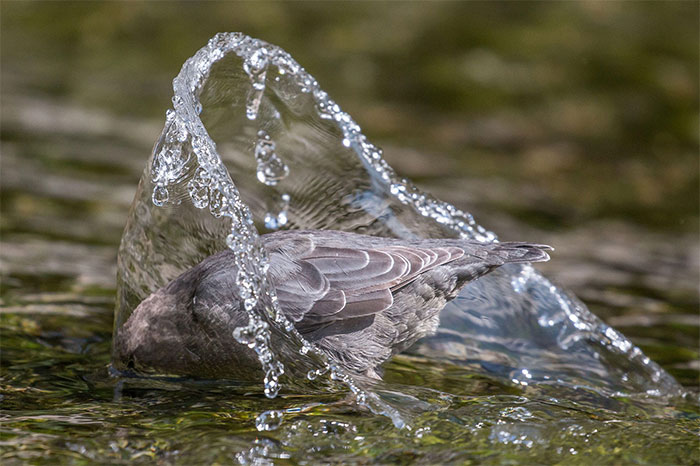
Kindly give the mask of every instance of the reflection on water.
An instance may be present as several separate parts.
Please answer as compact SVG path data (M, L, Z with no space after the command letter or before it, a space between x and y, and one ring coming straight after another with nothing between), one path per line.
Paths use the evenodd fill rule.
M693 463L698 427L697 396L661 404L653 397L602 397L594 391L508 382L506 377L526 382L527 374L509 372L517 353L489 364L460 357L435 359L431 342L391 362L384 373L387 386L379 393L418 412L411 432L397 431L387 419L358 411L339 394L308 396L284 395L274 400L244 394L260 388L171 381L147 382L127 379L115 397L115 381L107 375L112 324L116 249L135 184L161 124L89 109L4 81L2 124L2 354L3 460L16 462L49 454L57 461L181 462L259 462L263 458L301 462L322 458L340 461L371 457L379 461L474 462L550 462L567 461L622 463L638 461L666 464ZM392 129L382 109L370 106L354 118L386 135L386 155L400 173L419 176L422 186L457 205L481 210L478 218L507 239L524 236L557 245L556 259L540 269L572 289L599 315L622 332L691 390L698 382L697 349L697 237L679 222L695 222L692 195L684 203L674 201L690 170L672 144L655 143L667 151L653 182L633 159L616 176L624 183L670 194L666 213L640 222L636 215L657 202L652 192L642 201L618 196L605 215L595 214L600 181L588 173L605 173L608 161L586 158L581 179L553 176L541 142L517 136L521 124L502 114L491 124L471 120L478 130L458 137L458 119L447 118L419 125L428 136ZM404 147L468 138L465 143L476 150L455 163L449 148L429 148L431 164ZM255 418L265 411L284 411L284 423L275 431L257 432ZM558 163L578 167L576 150L560 146ZM504 154L529 149L526 162ZM468 177L455 178L461 162ZM542 197L542 189L557 193L554 199ZM579 140L595 145L583 129ZM568 192L568 184L576 186L580 199ZM14 66L3 66L3 77L19 67ZM409 110L393 118L415 118ZM561 121L562 128L576 128L572 121ZM675 85L682 90L682 69ZM561 211L561 201L575 213ZM566 140L578 140L563 129ZM187 54L202 41L189 44ZM364 117L379 111L377 120ZM661 23L671 16L656 15Z

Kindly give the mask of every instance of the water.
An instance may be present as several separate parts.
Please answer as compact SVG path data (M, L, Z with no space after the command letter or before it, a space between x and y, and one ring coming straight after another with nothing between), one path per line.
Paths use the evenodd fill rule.
M114 250L135 183L133 174L143 169L145 152L135 153L133 145L149 146L159 132L140 139L125 122L115 118L109 120L110 149L81 166L79 149L86 140L63 139L74 165L55 172L43 170L45 159L15 157L12 144L3 144L3 168L4 210L13 225L3 240L3 371L4 459L39 458L46 452L63 461L154 461L187 463L220 461L259 462L264 459L299 462L325 458L352 461L370 456L380 461L479 462L605 462L692 463L697 442L697 395L668 398L636 388L657 385L644 371L601 373L592 364L593 342L607 359L598 366L606 370L624 367L634 346L610 332L607 345L622 344L621 354L605 349L607 328L594 319L574 323L560 305L551 304L551 313L535 325L504 327L503 322L534 322L530 315L544 317L540 308L496 305L494 289L514 291L540 283L526 271L509 270L476 287L446 310L441 333L388 365L384 385L372 390L411 419L411 430L397 430L389 418L359 409L336 387L321 391L281 378L282 392L276 399L265 398L261 382L245 385L168 380L115 380L107 375L114 290ZM597 259L578 259L562 246L564 234L548 234L559 250L548 274L561 280L567 269L598 314L615 317L627 334L692 390L698 375L680 364L693 358L696 300L683 298L697 266L684 252L683 235L636 232L634 227L606 226L608 247ZM294 138L275 138L277 150L291 172L274 187L257 181L253 130L247 152L227 162L260 230L264 230L265 214L278 211L281 196L289 194L288 226L327 224L330 217L377 232L387 226L403 234L425 227L407 209L390 216L372 181L360 176L362 165L349 163L336 167L341 155L329 159L323 177L295 178L305 171L296 155L282 152ZM36 120L13 117L32 111L47 114L52 107L22 100L3 115L4 134L36 133ZM84 122L97 120L94 114L76 110L83 123L51 134L85 134L89 145L106 137L104 132L91 136ZM153 192L143 193L148 206L164 210L185 199L169 189L167 198L155 196L164 207L153 206ZM203 212L221 212L225 202L208 192L198 198ZM642 308L664 334L654 334L641 318L624 317L637 307ZM217 121L206 95L201 100L201 116L209 129ZM229 129L211 135L222 153L235 144L224 139ZM227 228L207 230L225 248ZM18 173L42 177L50 183L22 183ZM191 250L206 254L193 243L175 260L192 261ZM586 230L576 237L577 251L586 251ZM630 241L639 246L631 258L623 252ZM333 207L331 194L345 197L341 207ZM334 133L321 141L337 138L339 148L344 147L342 134ZM260 99L257 119L266 113L265 98ZM319 190L328 194L329 200L306 194ZM246 193L263 193L256 202L245 198ZM338 182L336 173L349 173L353 175ZM164 157L176 165L181 154ZM109 179L109 194L99 188ZM177 229L162 233L173 239ZM235 173L251 173L248 181ZM503 316L496 308L512 310ZM382 222L367 221L380 215ZM195 187L210 185L206 179ZM209 76L215 83L222 75Z

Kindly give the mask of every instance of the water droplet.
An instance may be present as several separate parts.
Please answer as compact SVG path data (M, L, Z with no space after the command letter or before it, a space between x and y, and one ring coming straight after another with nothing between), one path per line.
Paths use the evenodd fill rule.
M423 436L430 433L431 432L431 428L429 427L424 427L416 430L415 435L416 438L423 438Z
M242 269L237 272L236 282L239 287L239 293L242 299L247 299L252 296L251 287L249 280L248 274Z
M289 168L277 155L275 151L276 147L274 142L266 132L261 130L258 134L258 139L255 149L255 156L257 163L257 177L260 182L270 186L274 186L281 180L288 176L289 172Z
M249 120L253 121L257 119L259 109L263 94L263 90L259 90L255 88L252 88L249 93L247 100L246 107L246 116Z
M265 395L269 398L275 398L279 392L280 388L281 388L279 384L277 374L270 374L269 371L264 380L264 391Z
M261 413L256 419L255 423L257 431L269 431L277 429L281 424L283 420L283 412L276 410L271 410Z
M276 230L286 225L288 221L287 211L289 206L290 196L285 193L280 198L273 211L266 213L264 221L266 228L273 230Z
M287 332L291 332L296 329L295 328L293 324L294 323L289 320L285 319L287 321L284 323L284 327Z
M226 241L228 247L236 253L240 254L250 252L251 249L250 244L246 237L244 237L236 233L232 233L227 236Z
M178 95L174 95L171 100L172 100L174 107L177 108L183 105L185 103L184 102L181 96Z
M269 62L268 57L268 51L265 47L261 47L254 52L246 61L245 59L243 66L245 71L250 75L254 75L259 73L267 68Z
M218 218L224 215L231 215L228 209L228 200L222 193L219 189L210 189L209 196L209 209L213 216Z
M259 360L264 364L270 363L273 359L273 355L269 348L266 346L256 346L255 348L256 352L258 355Z
M163 206L169 199L169 193L167 189L163 186L158 185L154 189L152 197L152 201L154 205L159 206Z
M258 301L256 297L249 297L251 298L246 298L244 301L244 307L246 311L250 311L254 309Z
M367 396L365 392L363 391L359 391L356 395L356 399L357 403L361 405L365 405L367 401Z
M235 340L242 344L252 348L255 343L255 331L249 326L247 327L237 327L233 332L233 336Z
M248 119L253 120L257 118L258 112L265 88L265 84L268 62L268 53L266 48L258 48L249 58L244 61L244 69L250 78L252 87L248 95L246 106L246 115Z
M199 209L206 208L209 202L209 185L212 179L204 169L200 168L188 183L188 191L194 206Z
M262 273L265 274L268 272L270 266L269 262L270 261L266 258L260 260L259 266Z
M327 120L332 120L335 118L335 114L340 111L340 107L332 100L328 96L325 92L321 90L317 90L314 94L316 101L316 111L320 118Z

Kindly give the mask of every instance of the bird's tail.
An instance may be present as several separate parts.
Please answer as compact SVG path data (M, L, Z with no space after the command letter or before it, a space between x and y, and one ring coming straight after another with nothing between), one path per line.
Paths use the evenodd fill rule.
M521 242L505 242L503 243L494 243L492 251L495 252L504 263L544 262L549 260L551 256L546 252L555 250L550 246L546 245Z

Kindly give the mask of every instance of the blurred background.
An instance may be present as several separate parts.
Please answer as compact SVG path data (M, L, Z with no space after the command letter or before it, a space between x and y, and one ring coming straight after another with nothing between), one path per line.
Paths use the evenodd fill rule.
M34 384L52 370L68 378L88 367L105 366L109 360L117 247L136 185L171 104L171 81L184 61L219 31L241 31L285 48L360 125L371 141L383 148L390 165L423 188L467 211L501 238L544 242L556 246L554 260L540 267L548 277L574 291L598 315L622 332L688 387L698 387L699 281L699 4L695 2L433 2L427 3L255 2L1 2L1 242L2 360L4 383L18 387Z

